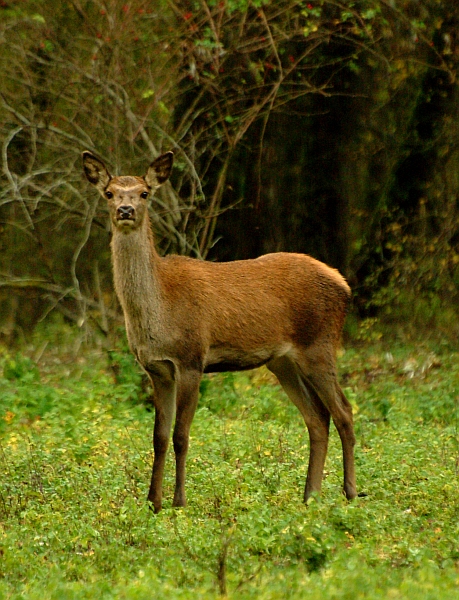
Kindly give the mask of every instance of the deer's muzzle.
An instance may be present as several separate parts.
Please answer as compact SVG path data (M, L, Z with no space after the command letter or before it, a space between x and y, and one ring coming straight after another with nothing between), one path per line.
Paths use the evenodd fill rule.
M134 207L133 207L129 205L124 205L126 206L122 206L118 207L116 216L118 221L119 220L134 220L135 211Z

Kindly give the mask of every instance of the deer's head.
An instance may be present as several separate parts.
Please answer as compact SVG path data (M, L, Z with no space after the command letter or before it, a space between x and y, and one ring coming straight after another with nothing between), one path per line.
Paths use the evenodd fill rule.
M83 163L85 175L88 180L108 202L110 216L113 226L120 231L127 233L141 227L148 210L148 200L152 193L162 185L169 177L173 162L173 152L168 152L160 156L152 162L144 177L130 176L111 176L103 162L89 151L84 151L83 156Z

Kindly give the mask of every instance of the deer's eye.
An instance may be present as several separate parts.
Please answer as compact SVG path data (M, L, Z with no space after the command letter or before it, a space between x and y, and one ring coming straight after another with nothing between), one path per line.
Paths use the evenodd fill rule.
M148 198L148 193L149 192L145 191L141 193L141 198L145 199Z
M110 191L106 191L105 194L106 198L109 199L113 198L113 193Z

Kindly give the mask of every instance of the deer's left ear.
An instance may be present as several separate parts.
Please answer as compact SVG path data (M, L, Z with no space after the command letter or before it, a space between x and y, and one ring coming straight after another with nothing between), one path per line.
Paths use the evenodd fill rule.
M111 179L111 176L107 170L103 162L89 151L85 151L83 154L83 165L85 174L88 181L98 189L100 193L103 193Z
M148 169L145 179L146 183L152 188L158 188L169 178L172 168L174 157L173 152L170 151L161 155L153 161Z

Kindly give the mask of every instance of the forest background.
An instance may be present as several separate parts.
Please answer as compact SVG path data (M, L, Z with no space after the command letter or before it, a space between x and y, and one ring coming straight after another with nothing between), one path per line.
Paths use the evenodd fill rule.
M149 162L162 151L173 149L176 159L172 181L153 199L152 216L160 252L178 252L212 260L243 259L274 251L304 251L342 270L354 290L354 314L361 330L370 330L377 318L457 334L456 311L459 283L459 111L457 73L459 61L459 4L434 0L293 1L289 0L152 0L63 1L0 1L0 117L1 139L0 210L0 328L3 341L12 342L58 311L81 327L109 335L121 319L111 284L108 210L83 179L80 154L85 148L99 154L115 173L143 175Z

